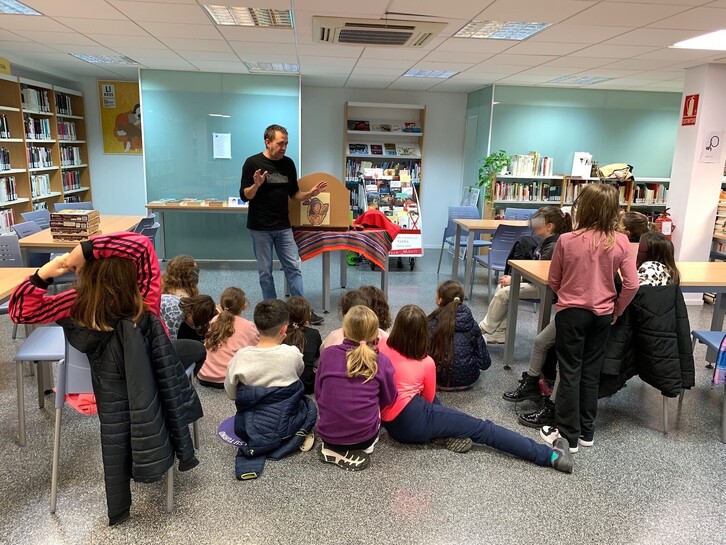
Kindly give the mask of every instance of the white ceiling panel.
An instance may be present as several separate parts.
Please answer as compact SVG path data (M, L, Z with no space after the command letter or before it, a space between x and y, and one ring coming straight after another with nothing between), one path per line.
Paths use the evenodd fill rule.
M178 38L164 38L160 40L170 48L170 49L178 51L208 51L230 52L231 48L227 42L222 40L201 40Z
M645 79L655 81L673 81L677 80L680 82L682 82L685 76L685 69L680 71L658 71L642 72L638 73L638 78Z
M454 62L450 63L446 63L432 62L425 59L415 64L413 67L421 70L433 70L462 72L470 68L475 65L468 63L458 63Z
M263 52L257 53L239 53L237 54L241 61L254 62L283 63L298 64L298 60L296 56L292 55L283 55L267 54Z
M714 8L696 8L675 17L662 18L649 26L655 28L689 30L714 31L726 28L726 10Z
M367 67L379 67L392 68L407 69L414 65L417 61L403 60L381 60L361 58L355 64L356 66Z
M356 65L356 59L354 59L343 57L325 57L308 56L301 58L301 64L309 66L316 66L345 67L351 69Z
M226 62L239 63L240 61L238 56L233 52L215 52L193 51L181 51L177 54L195 65L197 61L211 61Z
M207 72L236 73L249 73L245 66L240 62L225 62L203 61L195 61L191 63L200 71Z
M586 47L586 44L570 43L544 42L537 42L525 41L512 47L505 52L508 54L513 54L517 55L521 54L532 55L554 55L558 56L567 55Z
M718 52L712 52L700 50L676 49L672 48L664 48L637 56L636 59L659 60L670 61L673 63L689 61L706 58L712 54L718 54Z
M163 59L179 59L180 55L170 49L147 49L130 47L128 48L117 48L116 51L121 54L125 55L139 62L142 62L138 59L146 58Z
M704 7L726 9L726 0L715 0L717 1L710 2Z
M197 0L154 0L158 3L179 4L193 4L197 3ZM129 0L127 1L134 2L143 3L147 1L148 0ZM260 2L255 2L258 3Z
M201 24L206 24L213 25L212 21L200 5L196 4L171 4L159 2L131 2L127 0L108 0L111 4L133 21L144 21L178 23Z
M520 74L525 75L551 76L552 78L569 75L580 72L581 68L571 68L547 66L537 66L520 72Z
M488 61L477 65L476 65L468 69L465 73L473 76L477 74L486 73L490 73L505 74L509 75L517 73L527 69L527 66L517 66L509 64L498 64Z
M592 1L570 0L550 0L546 1L528 0L497 0L474 18L478 20L507 21L528 21L556 23L565 20L597 3Z
M519 43L518 41L506 40L492 40L482 39L460 38L449 38L440 45L437 49L439 51L459 51L464 52L487 53L493 54L500 53Z
M282 55L297 56L296 47L292 44L267 43L249 42L235 42L231 41L227 43L236 53L251 54L256 53Z
M365 2L345 3L338 0L295 0L295 5L296 15L298 11L305 13L312 12L318 15L325 15L337 12L360 17L370 18L370 16L378 17L382 17L390 0L366 0ZM395 10L391 9L391 11L406 11L404 10Z
M223 37L215 25L199 24L186 24L158 22L138 22L140 26L153 36L158 37L163 37L178 38L182 37L194 39L222 39Z
M492 0L477 1L467 0L450 0L446 2L439 0L393 0L387 9L392 12L409 13L418 14L435 18L440 17L455 17L461 19L472 19L481 12L482 8L487 4L492 2Z
M92 55L105 55L110 56L117 55L116 50L98 45L77 45L59 44L54 47L60 51L68 53L80 53Z
M84 34L101 34L131 36L148 36L148 33L142 28L132 21L110 20L100 20L60 17L55 20L66 27L60 27L60 31L66 31L70 28ZM2 21L0 18L0 26L2 26ZM52 31L58 29L48 29Z
M546 76L526 75L517 74L506 77L498 82L504 85L510 84L519 85L525 84L530 85L535 85L548 82L554 78L550 76Z
M347 78L353 69L351 67L337 66L329 66L311 65L302 63L300 66L300 73L304 75L326 76L335 77L345 76Z
M647 4L668 4L684 6L698 6L704 4L704 0L603 0L605 3L610 2L630 3Z
M95 42L113 49L120 47L126 47L130 45L136 48L151 49L166 49L167 47L156 38L149 36L128 36L96 34L86 35Z
M358 58L363 52L365 48L361 46L350 46L339 44L317 44L313 45L307 44L300 44L298 47L298 51L301 56L312 55L310 56L333 57L347 57Z
M369 76L394 77L400 77L406 71L402 69L388 68L372 68L356 66L353 70L351 74L353 77L357 77L361 76L365 77Z
M620 78L633 76L640 73L639 71L631 70L620 70L610 69L606 67L597 68L583 71L577 73L578 77L582 76L584 77L589 76L613 78Z
M122 78L130 80L136 80L138 77L138 67L114 66L108 70Z
M528 40L527 43L540 42L572 43L577 44L595 44L633 30L633 27L619 26L612 26L604 27L588 25L572 25L568 21L551 27L537 34ZM621 25L627 24L627 21L623 21Z
M8 31L9 30L0 29L0 40L7 41L33 41L26 37L20 35L20 34Z
M0 28L16 32L23 30L32 30L58 32L69 31L62 23L47 17L32 16L16 15L0 14Z
M389 89L407 90L416 91L425 91L441 82L440 80L429 78L410 78L400 78L389 85Z
M485 83L458 81L460 82L446 80L430 88L429 91L436 92L443 92L466 93L474 91L486 86L489 84Z
M488 63L502 65L506 65L510 64L514 66L535 66L549 62L557 58L556 56L540 55L519 55L501 54L493 57L485 62Z
M618 61L621 59L609 58L593 58L581 57L567 56L565 57L561 57L547 63L546 66L555 66L560 67L585 69L607 65Z
M632 59L628 59L617 61L606 66L609 68L631 70L653 70L666 67L671 65L673 61L664 60L658 61L651 59L645 59L636 58Z
M182 59L170 60L172 59L161 59L157 60L153 59L145 59L143 63L142 63L144 67L155 69L184 70L197 71L196 67L190 63Z
M598 44L582 49L571 54L570 56L575 57L606 58L618 58L625 59L652 52L658 49L650 46L635 46L613 45L604 45Z
M57 50L46 45L34 42L6 41L0 41L0 51L25 52L57 52Z
M643 4L623 2L602 2L567 20L568 24L578 24L600 26L615 26L620 27L624 26L641 27L690 9L685 6L657 4Z
M232 41L247 41L258 42L281 43L295 43L295 32L290 29L274 29L246 27L223 26L216 27L225 39Z
M443 51L436 51L429 52L422 60L422 62L439 62L443 63L460 62L471 64L477 64L491 58L494 54L482 53L461 52Z
M430 51L419 49L395 49L376 47L366 47L361 55L361 60L379 60L384 61L394 59L392 60L409 61L417 61L428 55ZM441 52L441 47L434 52Z
M23 0L23 3L29 6L47 16L54 17L72 17L96 19L125 19L126 16L107 2L100 0Z
M393 78L384 77L374 77L358 77L357 78L351 77L347 79L345 86L355 88L386 88L398 78L392 77Z
M348 79L347 76L306 75L302 75L302 84L307 86L328 87L343 87Z
M603 43L606 44L647 46L668 47L679 41L685 40L703 34L699 31L658 29L654 28L640 28L616 37Z
M25 39L32 39L37 42L52 46L60 44L79 45L98 45L98 42L81 34L70 31L66 32L25 31L20 31L25 33Z

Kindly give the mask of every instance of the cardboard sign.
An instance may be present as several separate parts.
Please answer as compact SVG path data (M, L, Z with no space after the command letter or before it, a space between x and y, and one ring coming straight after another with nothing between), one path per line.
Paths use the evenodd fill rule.
M685 97L683 109L682 120L682 126L688 126L695 125L696 121L699 101L700 95L696 94L694 95L688 95Z

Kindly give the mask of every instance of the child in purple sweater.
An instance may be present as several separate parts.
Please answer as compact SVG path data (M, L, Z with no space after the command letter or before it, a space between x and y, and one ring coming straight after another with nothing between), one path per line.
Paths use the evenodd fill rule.
M380 408L392 404L397 396L397 388L394 379L394 369L388 357L378 353L376 347L379 325L377 316L368 308L358 305L351 308L345 315L343 322L344 344L331 346L323 350L319 362L315 385L315 395L319 410L318 435L322 438L321 461L334 464L346 470L359 471L368 467L374 446L377 441L380 425Z

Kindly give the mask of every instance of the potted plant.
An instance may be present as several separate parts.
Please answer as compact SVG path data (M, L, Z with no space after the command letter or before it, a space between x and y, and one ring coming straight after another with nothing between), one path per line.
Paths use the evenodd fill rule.
M482 159L481 161L482 165L479 170L478 175L479 177L478 186L483 189L483 210L485 219L493 217L492 189L498 175L500 175L505 168L511 166L511 157L503 150L499 150Z

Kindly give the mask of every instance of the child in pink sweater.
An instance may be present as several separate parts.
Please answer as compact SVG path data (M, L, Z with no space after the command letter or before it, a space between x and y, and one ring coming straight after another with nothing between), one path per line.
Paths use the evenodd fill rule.
M599 382L611 325L618 319L637 292L639 287L637 271L627 236L617 232L619 209L619 194L613 186L605 183L593 183L584 188L574 205L576 230L559 237L551 262L548 285L557 296L556 333L555 345L558 358L560 381L555 408L555 426L544 426L539 433L550 444L558 437L564 437L569 444L570 452L577 452L578 444L587 447L593 446L594 426L597 410ZM618 273L622 276L622 290L618 295L615 285L615 278Z
M222 389L230 361L237 351L247 346L256 346L259 340L259 334L254 324L240 315L247 309L247 302L245 294L240 288L231 287L224 290L220 299L221 313L214 317L210 325L205 341L207 352L206 360L197 375L200 384L205 386Z

